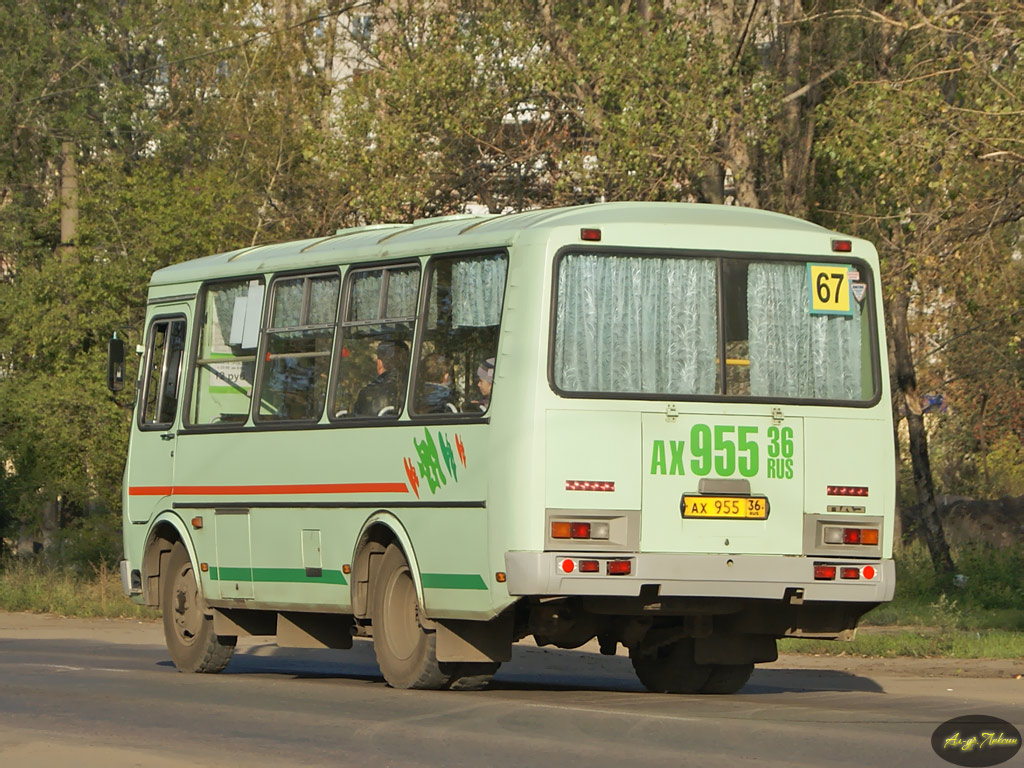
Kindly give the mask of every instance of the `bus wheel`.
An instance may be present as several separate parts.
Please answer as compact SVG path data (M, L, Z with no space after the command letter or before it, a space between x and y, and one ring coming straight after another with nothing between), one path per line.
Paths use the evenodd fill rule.
M457 662L455 663L442 663L442 667L451 671L450 681L450 689L468 691L485 689L500 666L501 662Z
M204 613L192 564L184 545L177 541L169 555L167 574L161 576L161 607L166 644L175 665L179 671L214 673L224 669L233 655L237 638L233 636L218 636L213 633L213 618Z
M638 679L649 691L659 693L696 693L701 691L708 681L712 670L708 665L697 664L694 660L694 642L690 639L685 639L659 648L652 654L631 654L631 660Z
M444 670L436 657L436 633L425 631L419 621L419 608L414 580L404 554L398 546L391 544L386 549L372 586L371 611L374 650L381 672L388 684L395 688L441 689L449 684L451 675Z
M730 694L735 693L742 689L749 679L754 668L754 664L748 663L746 664L720 664L712 665L710 674L707 681L699 691L705 694Z

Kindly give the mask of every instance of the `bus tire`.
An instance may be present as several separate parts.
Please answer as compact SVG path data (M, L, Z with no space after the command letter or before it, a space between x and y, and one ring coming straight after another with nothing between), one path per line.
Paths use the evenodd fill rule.
M754 668L754 664L749 663L745 664L718 664L712 665L710 674L707 681L699 691L704 694L732 694L741 690L748 681Z
M436 632L423 629L419 619L420 611L413 576L402 550L396 544L390 544L385 551L371 590L371 618L373 630L373 646L381 673L391 688L441 689L449 686L451 676L436 659Z
M455 663L442 663L442 667L451 671L449 686L451 690L472 691L485 689L500 666L501 662L457 662Z
M640 682L651 692L660 693L691 694L700 692L708 681L712 670L709 665L697 664L694 659L694 644L692 639L685 639L657 648L654 653L636 654L631 653L631 661Z
M205 614L194 571L186 549L181 542L176 542L169 556L166 576L161 577L161 605L165 641L175 667L181 672L215 673L222 671L227 665L234 653L237 637L215 635L213 628L213 617Z

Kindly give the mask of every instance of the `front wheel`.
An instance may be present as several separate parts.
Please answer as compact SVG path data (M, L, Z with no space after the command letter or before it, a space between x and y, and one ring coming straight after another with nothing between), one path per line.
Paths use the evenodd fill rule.
M193 567L187 551L181 542L176 542L170 554L166 574L161 574L161 605L165 641L173 662L179 671L190 672L217 673L224 669L234 653L237 637L216 635L213 630L213 619L204 612Z

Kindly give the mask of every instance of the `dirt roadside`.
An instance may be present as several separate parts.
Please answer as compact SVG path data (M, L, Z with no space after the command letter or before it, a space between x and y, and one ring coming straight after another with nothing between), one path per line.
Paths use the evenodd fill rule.
M1024 694L1024 660L991 659L921 658L901 657L887 658L840 655L784 654L774 663L758 665L758 669L777 669L829 670L859 675L879 675L901 677L993 678L1019 679ZM45 614L0 612L0 639L84 639L107 643L164 646L161 622L126 619L105 619L71 618ZM239 638L239 650L257 650L267 648L266 638ZM598 648L595 640L578 650L597 653ZM620 647L620 656L626 651ZM527 640L522 645L532 645Z

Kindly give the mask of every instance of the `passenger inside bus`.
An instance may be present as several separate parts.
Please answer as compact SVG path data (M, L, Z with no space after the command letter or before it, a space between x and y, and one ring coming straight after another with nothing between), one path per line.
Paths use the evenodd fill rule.
M376 377L359 391L353 411L358 416L374 416L397 415L401 409L409 360L409 350L405 342L385 340L378 343L376 351Z
M421 413L458 413L459 393L454 384L454 376L451 363L443 354L431 354L422 359L420 366L419 377L421 381L417 411Z
M490 402L493 383L495 363L495 358L491 357L483 361L477 368L477 388L480 393L480 397L467 404L466 411L487 411Z

